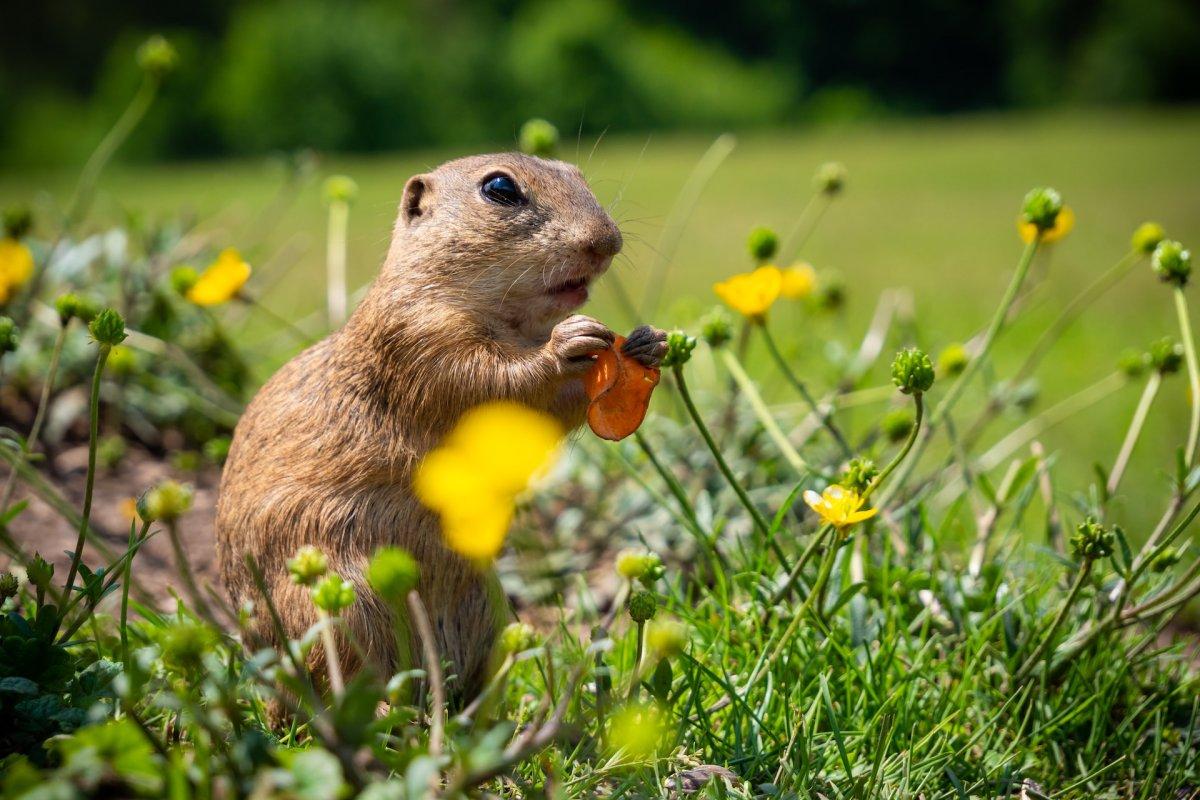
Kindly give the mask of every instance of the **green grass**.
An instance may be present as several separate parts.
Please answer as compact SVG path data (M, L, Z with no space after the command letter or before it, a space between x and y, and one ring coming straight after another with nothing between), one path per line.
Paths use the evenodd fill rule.
M305 667L337 652L245 651L248 615L273 614L270 598L218 621L203 602L171 614L103 599L119 582L137 584L144 559L134 559L146 535L178 535L174 519L144 523L103 572L94 546L71 556L86 589L73 604L55 602L61 580L32 558L22 584L6 580L0 634L0 758L0 791L11 797L94 794L412 798L432 796L656 796L686 768L716 763L738 777L736 796L860 798L938 797L1145 798L1191 796L1200 778L1200 679L1184 645L1161 642L1180 605L1200 591L1195 546L1166 571L1137 542L1168 501L1164 473L1187 429L1182 377L1171 377L1122 491L1136 503L1088 495L1093 460L1110 466L1138 391L1133 386L1044 436L1053 456L1040 462L1019 451L1011 490L920 494L918 480L904 481L911 444L872 438L885 405L936 408L952 396L958 430L984 411L985 396L941 376L925 398L898 394L885 375L895 348L915 342L932 351L975 332L993 314L1022 250L1012 225L1026 188L1057 185L1080 217L1077 232L1033 264L1036 293L979 371L989 387L1009 372L1062 305L1124 253L1133 226L1154 217L1185 242L1196 237L1198 115L971 120L747 138L709 187L674 262L659 323L695 327L715 279L746 268L743 235L755 223L787 229L809 195L814 165L838 157L852 176L805 255L847 277L850 303L843 315L778 305L770 322L792 368L820 394L850 373L838 352L856 345L881 289L908 285L915 299L912 325L890 335L863 384L885 386L886 401L837 415L837 425L886 469L868 489L879 515L841 530L822 524L798 493L825 484L788 457L764 407L743 401L758 387L782 420L796 399L764 352L751 349L739 399L714 366L730 356L700 344L689 360L666 369L657 409L635 437L614 446L585 435L519 513L497 571L524 618L541 624L532 649L503 655L491 698L441 723L440 691L408 692L419 674L359 675L343 692L324 692ZM258 215L276 190L261 167L246 164L117 170L106 178L98 219L118 219L119 206L166 218L180 205L194 205L213 246L239 245L260 268L253 285L270 306L298 319L320 306L323 213L316 188L305 189L262 242ZM636 298L671 199L707 143L706 138L602 142L582 161L632 239L617 274ZM1142 265L1075 328L1043 368L1043 408L1112 371L1118 349L1175 331L1170 295ZM355 275L365 281L380 257L402 180L445 154L327 164L358 178L364 190L352 222ZM356 602L388 602L421 637L421 599L402 569L358 583ZM258 316L234 327L241 354L267 369L296 348ZM161 265L120 255L89 276L96 291L150 280ZM612 550L637 543L663 559L638 585L611 573ZM680 627L643 637L623 600L635 589ZM1193 539L1196 483L1187 482L1163 544ZM816 470L837 473L844 457L823 432L800 449ZM4 179L0 200L31 195L33 184L69 192L67 179L49 175ZM190 491L165 483L150 493L142 508L187 510ZM5 432L0 451L42 493L14 435ZM145 387L130 360L105 401ZM601 290L592 313L625 328L613 296ZM39 375L46 354L32 334L19 349ZM90 452L113 422L92 403ZM291 726L271 725L264 703L275 699L294 715ZM153 322L158 304L129 302L131 322ZM499 456L480 459L468 487L484 486ZM941 430L915 478L928 477L946 434ZM990 431L999 437L1025 420L1009 411ZM169 391L140 391L141 408L172 400ZM959 478L957 461L933 476L938 489ZM968 570L969 544L980 530L986 547ZM184 306L189 325L211 330L212 319ZM1087 515L1105 520L1086 525L1090 546L1070 535ZM313 629L298 646L326 648ZM714 780L698 797L728 796ZM1047 536L1058 514L1065 537ZM148 377L164 364L141 362Z
M1045 279L1039 303L1002 337L995 355L1000 368L1012 367L1065 301L1126 251L1130 231L1145 219L1159 220L1173 237L1194 245L1200 236L1200 111L1005 116L884 123L870 126L744 135L701 198L671 265L660 325L689 324L714 301L711 282L748 266L742 241L751 226L765 224L786 232L810 195L812 171L824 160L840 160L849 170L848 188L825 216L803 255L820 269L835 268L850 285L850 301L844 317L811 319L782 310L775 326L794 327L799 342L829 339L856 347L881 289L911 287L925 347L931 351L971 335L997 301L1021 250L1013 226L1023 192L1035 185L1055 185L1079 215L1075 232L1035 267L1034 277ZM215 245L241 245L261 271L252 284L268 305L298 319L322 306L325 212L317 179L291 197L285 213L258 244L258 215L276 196L280 172L260 159L213 163L115 168L102 179L96 217L115 221L127 210L159 218L179 209L194 209ZM597 193L621 223L629 244L614 270L635 298L643 294L645 277L676 194L712 138L703 135L657 135L564 142L563 156L580 163ZM1039 372L1042 409L1110 372L1121 350L1176 332L1169 295L1142 266L1074 326ZM332 157L321 164L321 174L348 173L361 187L350 223L350 278L353 286L370 281L384 253L402 186L408 177L462 152L432 152L363 158ZM1043 436L1072 479L1086 478L1094 461L1112 463L1139 392L1129 387ZM1162 488L1178 427L1186 424L1186 381L1168 380L1132 466L1127 489L1130 497ZM34 199L44 190L61 203L70 195L75 170L0 176L0 202ZM286 338L261 342L261 329L247 332L264 373L289 355L295 344ZM816 347L800 344L791 353L817 390L832 373ZM627 324L603 284L587 311L617 327ZM767 396L789 398L781 382L768 378ZM1134 504L1133 519L1142 525L1153 515Z

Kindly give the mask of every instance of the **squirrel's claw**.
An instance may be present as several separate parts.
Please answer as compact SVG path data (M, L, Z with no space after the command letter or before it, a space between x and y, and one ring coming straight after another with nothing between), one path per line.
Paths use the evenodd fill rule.
M634 329L626 339L621 348L623 354L636 360L646 368L658 368L667 351L666 332L648 325L641 325Z

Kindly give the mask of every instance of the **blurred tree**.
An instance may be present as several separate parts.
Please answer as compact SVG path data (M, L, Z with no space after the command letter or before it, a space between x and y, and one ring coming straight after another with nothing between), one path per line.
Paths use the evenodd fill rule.
M129 154L197 155L308 145L331 149L364 150L453 142L511 142L524 118L544 115L568 130L746 126L894 113L934 113L1060 103L1188 102L1200 99L1200 5L1191 0L885 0L748 0L735 4L706 0L256 0L200 0L178 5L140 0L49 0L45 3L7 4L0 27L0 158L11 163L78 161L116 114L137 81L131 50L148 32L169 34L184 58Z

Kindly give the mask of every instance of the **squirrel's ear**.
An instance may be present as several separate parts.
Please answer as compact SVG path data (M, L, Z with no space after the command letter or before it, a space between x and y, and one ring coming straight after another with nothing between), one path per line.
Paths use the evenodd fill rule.
M427 175L418 175L409 179L404 188L401 203L401 217L406 225L410 225L429 213L431 200L428 195L430 180Z

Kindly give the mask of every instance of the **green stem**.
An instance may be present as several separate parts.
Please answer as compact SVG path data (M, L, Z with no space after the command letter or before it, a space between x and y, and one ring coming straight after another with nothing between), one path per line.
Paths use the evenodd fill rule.
M90 423L88 457L88 465L83 506L76 544L72 557L65 586L65 596L69 599L82 557L87 535L92 507L96 470L96 461L99 421L99 398L103 369L111 350L111 345L101 344L99 351L91 385L89 412Z
M642 664L644 656L644 638L645 622L640 620L636 622L636 638L635 661L634 670L627 695L629 701L636 701L639 693L642 671Z
M135 540L135 528L132 524L130 528L129 553L123 571L121 591L120 632L122 663L129 664L128 619L128 606L132 564L133 558L140 546L135 543L145 539L149 531L150 523L143 522L141 530Z
M1118 488L1141 433L1151 407L1161 386L1162 374L1155 369L1150 376L1147 382L1108 480L1105 493L1110 496L1114 494Z
M328 224L327 247L327 302L328 324L331 329L339 328L345 322L347 313L347 293L346 274L349 204L341 200L336 200L330 203Z
M914 423L902 447L865 490L861 496L864 503L875 491L904 461L912 450L922 427L924 416L924 408L923 393L915 392L912 396L914 404Z
M332 628L332 619L326 611L318 608L317 612L321 630L320 634L323 648L325 653L327 668L331 691L335 700L340 699L344 691L344 682L342 672Z
M681 398L689 415L696 426L714 458L719 470L749 514L760 535L767 539L784 569L790 572L791 566L775 537L770 536L770 526L734 475L698 411L688 389L681 365L677 365L672 368L676 384Z
M886 505L905 484L922 455L935 427L948 415L962 395L966 387L975 376L989 355L996 339L1003 328L1009 312L1027 276L1039 243L1036 238L1027 244L1019 260L1011 280L986 330L978 353L969 361L967 366L931 414L930 424L924 429L924 433L916 443L914 455L906 461L898 476L880 501L881 505Z
M1069 612L1091 570L1092 563L1090 559L1085 559L1070 588L1067 596L1051 624L1032 654L1027 659L1016 674L1016 679L1021 681L1037 665L1046 650L1052 643L1054 636Z
M1098 277L1064 307L1058 318L1043 332L1010 382L1014 385L1019 384L1035 370L1046 354L1084 310L1106 293L1122 279L1141 256L1137 251L1131 251Z
M727 133L717 137L698 161L680 192L667 218L656 251L656 258L651 267L641 310L641 319L652 319L657 311L665 285L669 266L682 238L683 234L704 189L736 146L736 137ZM637 321L636 311L633 320ZM632 303L627 301L631 310Z
M791 385L800 395L812 413L816 414L822 425L835 440L843 452L844 456L848 457L852 455L852 451L842 434L833 422L829 413L820 409L804 383L794 374L778 349L765 319L758 320L758 326L761 330L769 351L780 370Z
M112 157L137 126L153 103L159 87L159 79L147 73L137 92L118 120L101 141L84 166L73 198L66 216L65 227L68 231L85 216L90 206L98 178Z
M831 205L833 196L825 192L817 191L809 198L792 228L785 239L790 244L783 250L780 259L780 264L790 264L799 254L801 250L815 231L824 214ZM810 224L809 217L820 199L824 200Z
M198 586L187 555L179 535L177 519L165 520L169 538L176 563L176 567L182 578L185 586L192 601L201 615L210 622L214 621L213 615Z
M249 304L279 325L284 328L305 346L311 345L313 341L312 337L286 318L270 309L257 299L245 293L239 293L237 298Z
M1191 396L1191 419L1185 453L1185 462L1189 468L1194 462L1198 440L1200 440L1200 366L1197 361L1197 354L1191 328L1186 298L1182 287L1176 287L1175 292L1175 303L1188 371Z
M58 331L52 351L47 375L40 394L39 403L31 429L24 448L25 453L32 453L36 447L45 418L52 389L57 373L68 328L64 323ZM17 473L15 468L10 474L0 501L0 511L7 510L15 488Z
M802 474L809 472L809 467L780 428L762 398L753 382L731 349L724 347L719 350L720 357L749 403L762 425L793 469Z
M680 512L693 533L700 541L710 568L715 571L717 565L721 560L720 554L717 550L715 541L706 534L698 519L695 510L678 480L665 467L639 429L634 434L635 440L654 468L666 485L680 507Z

